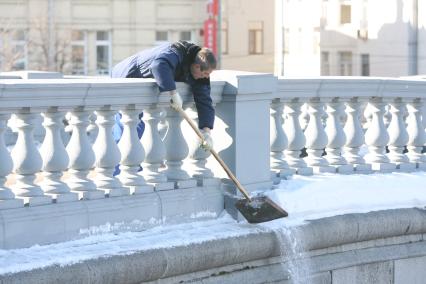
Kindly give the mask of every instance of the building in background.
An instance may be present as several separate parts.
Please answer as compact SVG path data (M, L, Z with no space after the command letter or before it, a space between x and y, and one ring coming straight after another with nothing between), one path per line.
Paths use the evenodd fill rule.
M95 75L107 75L114 64L140 50L151 47L164 41L189 40L201 45L207 45L217 52L220 68L258 72L265 72L288 76L346 75L377 76L402 76L426 73L426 0L263 0L55 0L0 0L0 71L29 69L59 71L68 74Z
M274 44L275 40L274 35L275 24L274 19L274 0L266 0L262 1L254 0L221 0L221 28L220 45L221 53L221 69L235 69L247 71L274 73Z
M275 74L291 76L328 75L381 76L400 76L420 74L426 74L426 0L389 0L385 1L361 0L354 1L346 0L276 0L276 55Z
M291 76L304 76L319 75L320 71L320 30L321 0L294 0L275 0L275 36L276 40L275 49L275 74L282 76L286 75Z
M164 41L189 40L199 44L203 43L202 31L203 23L207 16L206 5L206 0L138 0L63 0L59 1L51 0L15 0L15 1L0 1L0 70L6 71L11 70L33 69L40 70L55 70L67 74L106 75L115 63L142 49L147 48Z

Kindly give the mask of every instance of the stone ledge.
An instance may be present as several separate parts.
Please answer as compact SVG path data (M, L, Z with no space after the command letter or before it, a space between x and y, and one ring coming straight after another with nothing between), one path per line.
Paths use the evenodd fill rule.
M398 209L378 211L361 214L349 214L320 219L312 221L298 228L299 233L305 235L304 247L309 250L319 249L357 242L414 234L421 234L426 232L426 209L411 208L409 209Z
M202 217L206 219L213 219L213 212L217 217L223 210L223 194L217 185L209 187L198 187L118 197L114 197L91 200L82 200L64 203L53 203L46 205L0 210L0 249L7 249L28 247L36 244L40 245L77 239L85 236L79 232L98 226L117 223L125 225L137 220L140 227L134 229L146 229L162 223L171 224L203 219L194 217L198 212L210 212L210 216Z
M250 230L231 238L216 239L192 244L189 250L187 245L142 250L130 255L120 255L90 260L64 267L52 266L45 268L1 276L4 283L55 283L60 282L75 283L84 278L86 282L107 283L131 283L164 279L163 283L167 283L166 278L181 276L187 274L196 273L217 268L220 272L226 267L253 261L268 265L279 263L280 247L275 233L266 227L259 227L259 230ZM313 221L296 229L305 236L305 248L312 251L306 254L312 254L312 261L315 268L313 272L318 273L360 264L414 257L426 255L426 246L423 240L413 243L412 234L423 234L426 230L425 210L415 209L397 209L359 214L351 214L321 219ZM378 247L364 248L329 254L326 249L322 255L315 255L315 249L320 249L352 243L369 241L377 239ZM390 245L381 239L397 237L406 236L406 243L399 237L397 245ZM241 230L250 225L241 224Z

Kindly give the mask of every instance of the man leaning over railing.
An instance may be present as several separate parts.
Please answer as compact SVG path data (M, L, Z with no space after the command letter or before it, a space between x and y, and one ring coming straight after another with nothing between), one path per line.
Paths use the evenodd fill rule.
M182 99L177 91L175 82L184 82L190 85L198 115L198 127L200 128L205 140L204 147L209 148L213 147L213 141L211 137L210 132L213 127L215 114L210 93L211 89L209 76L216 67L217 63L214 55L211 50L186 41L179 41L174 43L165 43L150 49L139 52L125 59L113 67L111 77L116 78L154 78L160 90L160 95L170 95L171 99L171 107L175 109L182 108ZM120 121L120 117L116 115L116 124L114 128L114 138L118 143L123 131L123 127ZM139 138L141 137L144 129L143 122L139 121L138 132Z

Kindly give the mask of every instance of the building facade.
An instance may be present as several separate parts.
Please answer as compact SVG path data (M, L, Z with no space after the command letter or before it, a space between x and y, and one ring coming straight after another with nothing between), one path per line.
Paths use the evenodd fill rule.
M274 32L275 27L274 18L274 0L267 0L263 1L253 0L221 0L221 29L222 31L220 39L221 43L221 68L248 71L274 73L274 45L275 41Z
M202 44L203 40L202 33L203 21L207 18L206 0L60 0L6 0L0 2L0 69L5 71L26 69L49 70L56 70L67 74L106 75L114 64L134 53L142 49L147 48L164 41L172 41L183 39Z
M421 74L426 73L426 17L426 0L359 1L341 0L318 0L314 2L305 0L276 0L276 6L281 5L282 15L276 18L276 25L283 30L282 35L276 34L277 41L283 41L282 47L277 46L277 54L282 57L276 56L276 73L280 75L343 75L366 76L401 76Z

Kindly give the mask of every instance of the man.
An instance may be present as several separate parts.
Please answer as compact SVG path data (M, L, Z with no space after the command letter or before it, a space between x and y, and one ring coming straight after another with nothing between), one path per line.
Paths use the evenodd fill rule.
M160 90L160 95L169 95L171 99L171 107L177 110L182 108L182 99L176 89L175 81L184 82L190 85L193 95L199 119L199 127L204 137L204 144L202 145L205 150L211 149L213 143L210 132L213 127L215 114L210 93L210 81L209 77L211 73L216 67L216 60L214 54L210 50L186 41L180 41L173 43L165 43L148 50L145 50L131 56L114 66L111 74L113 78L154 78Z

